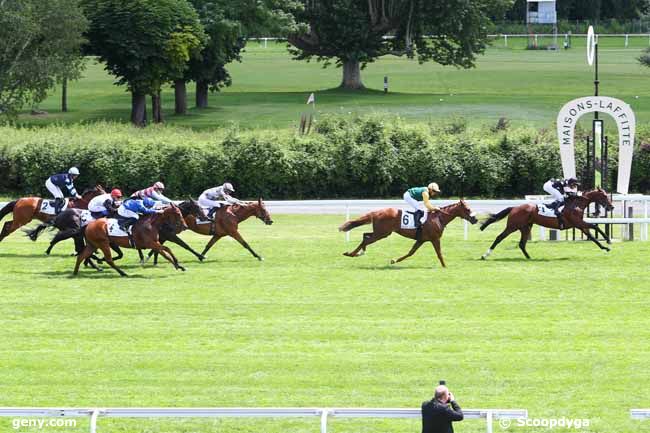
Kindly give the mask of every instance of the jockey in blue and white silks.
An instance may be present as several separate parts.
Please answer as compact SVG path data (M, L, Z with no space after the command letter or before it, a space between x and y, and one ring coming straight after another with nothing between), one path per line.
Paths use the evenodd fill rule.
M154 214L160 212L154 209L155 201L148 197L143 200L133 199L129 199L123 202L118 209L118 222L121 229L125 231L139 220L140 214L147 215Z
M77 192L74 186L74 181L80 173L77 167L71 167L67 173L61 173L50 176L45 182L45 186L55 199L55 212L58 214L63 206L65 196L73 197L78 199L82 198Z
M577 178L570 178L566 179L549 179L543 186L544 191L551 195L556 200L546 206L554 210L557 217L560 228L562 230L564 223L559 209L565 200L565 194L573 192L577 192L576 190L579 185Z

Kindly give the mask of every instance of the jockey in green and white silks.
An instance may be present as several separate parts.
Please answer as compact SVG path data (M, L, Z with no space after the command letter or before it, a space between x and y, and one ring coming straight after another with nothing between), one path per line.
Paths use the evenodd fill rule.
M414 187L409 189L404 193L403 198L414 210L414 211L423 210L424 214L420 221L421 225L425 223L428 216L428 212L438 211L439 207L433 205L429 200L441 192L437 183L433 182L425 187ZM424 208L422 207L422 203L424 204Z

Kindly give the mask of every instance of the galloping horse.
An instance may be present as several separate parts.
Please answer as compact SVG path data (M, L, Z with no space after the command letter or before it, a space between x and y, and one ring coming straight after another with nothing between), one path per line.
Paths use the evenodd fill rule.
M431 242L442 266L446 267L441 251L440 242L445 226L455 218L460 217L474 224L478 221L463 199L457 203L443 207L439 211L430 213L427 220L421 227L421 233L418 238L416 229L401 229L402 210L391 208L382 209L368 213L354 220L348 221L339 227L339 231L346 232L356 227L367 224L372 223L374 231L363 234L363 240L355 250L344 253L345 256L354 257L364 254L367 246L390 235L394 232L411 239L416 239L415 243L407 254L397 259L392 259L391 264L398 263L414 254L421 245L426 242Z
M180 231L187 228L181 212L177 206L171 205L163 210L162 214L156 214L141 218L133 227L133 238L136 249L153 249L161 254L177 269L185 271L169 248L159 243L159 232L162 225L169 225L175 227ZM132 248L127 236L109 236L108 219L102 218L91 222L86 226L84 233L87 245L77 259L73 274L77 275L81 263L92 256L95 250L100 249L104 256L104 260L122 276L128 276L121 269L116 266L111 256L111 243L123 248Z
M481 258L486 259L501 241L518 229L521 233L519 247L527 259L531 259L525 248L534 223L552 229L559 229L559 223L557 218L539 215L537 205L529 203L513 207L509 207L496 214L492 214L488 219L481 224L480 229L482 231L491 224L508 216L506 228L497 237L488 250ZM584 193L580 196L571 196L566 200L562 215L564 222L564 229L577 228L602 249L610 251L608 247L604 246L590 234L589 229L594 229L606 239L607 243L611 243L606 234L595 224L586 223L583 219L585 211L591 203L596 203L609 211L613 210L613 206L607 193L601 187Z
M11 212L13 212L13 221L6 221L0 234L0 241L19 228L29 223L35 218L43 222L47 222L55 218L56 215L45 214L41 212L41 206L44 200L43 198L35 197L28 197L12 201L0 210L0 220ZM87 209L88 204L92 198L105 193L101 185L95 187L84 191L80 200L69 199L68 208L72 208Z
M256 202L249 202L241 204L236 204L218 209L212 222L204 224L198 224L195 217L189 215L186 220L189 229L199 234L212 236L208 243L201 254L204 257L211 247L221 238L225 236L229 236L235 239L255 257L260 261L264 259L257 254L243 238L238 231L238 224L252 216L254 216L261 220L267 225L274 223L261 198Z

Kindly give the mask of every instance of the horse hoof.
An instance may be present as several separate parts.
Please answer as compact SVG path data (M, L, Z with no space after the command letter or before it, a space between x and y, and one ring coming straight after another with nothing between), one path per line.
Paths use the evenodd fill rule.
M612 250L609 248L605 248L605 252L609 252Z
M259 262L260 261L264 261L264 258L262 257L258 257Z
M178 269L184 272L186 271L186 268L185 268L181 266L180 265Z
M394 264L398 263L397 262L395 259L391 259L390 262L391 265Z
M206 259L206 257L202 255L198 257L199 261L202 262Z
M486 256L484 255L482 255L481 258L481 260L486 260Z

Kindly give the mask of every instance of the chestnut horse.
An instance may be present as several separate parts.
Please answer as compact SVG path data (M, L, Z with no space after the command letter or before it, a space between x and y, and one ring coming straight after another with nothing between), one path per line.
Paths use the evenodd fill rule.
M179 231L187 228L180 209L175 204L163 209L162 213L143 217L133 226L133 238L136 249L153 249L165 257L176 269L185 270L178 262L170 249L159 242L159 233L161 226L166 225L176 227ZM122 276L128 276L122 270L115 265L111 255L111 244L124 248L134 248L130 244L128 237L124 236L117 237L109 236L107 219L103 218L90 222L85 228L84 234L86 241L86 246L77 259L73 274L77 275L81 263L92 256L95 250L100 249L104 256L105 261Z
M519 247L527 259L531 259L525 248L534 223L548 228L559 230L559 223L556 217L547 217L539 215L537 205L529 203L513 207L509 207L496 214L492 214L488 219L481 224L480 229L482 231L491 224L508 216L506 228L497 237L488 250L481 258L486 259L501 241L518 229L521 233ZM589 230L594 229L606 239L607 243L611 243L606 234L595 224L586 223L583 219L585 211L591 203L596 203L609 211L613 210L611 199L603 189L598 188L584 193L580 196L571 196L566 199L562 215L564 222L563 229L576 228L585 234L587 238L595 243L603 250L610 251L608 247L603 246L599 241L592 236Z
M205 224L197 224L197 219L193 216L187 216L186 221L189 229L197 233L204 235L212 236L208 243L201 254L205 258L206 254L213 245L221 238L225 236L229 236L235 239L255 257L260 261L264 259L257 254L243 238L238 231L238 224L252 216L254 216L261 220L267 225L274 223L261 198L256 202L248 202L241 204L236 204L219 208L216 213L212 222Z
M368 213L354 220L348 221L339 227L339 231L346 232L356 227L367 224L372 223L373 231L364 233L362 241L356 249L351 252L344 253L345 256L354 257L364 254L367 246L395 232L405 237L416 240L410 251L404 256L391 260L391 264L398 263L414 254L423 243L431 242L442 266L447 267L441 252L440 242L445 226L458 216L474 224L478 221L474 214L463 199L457 203L443 207L438 211L429 213L427 221L422 226L419 238L416 229L401 229L402 210L391 208L382 209Z
M40 212L42 202L46 199L36 197L28 197L12 201L5 206L0 211L0 220L13 211L13 221L6 221L0 234L0 241L19 228L29 223L35 218L43 222L47 222L55 218L56 215L45 214ZM96 187L83 192L81 200L69 199L68 208L87 209L89 201L93 198L106 192L98 184Z

